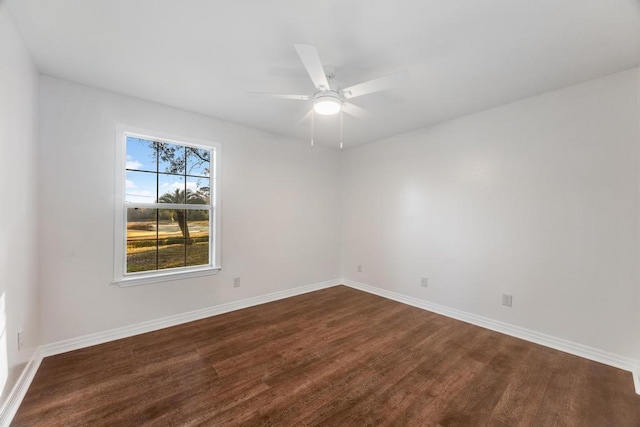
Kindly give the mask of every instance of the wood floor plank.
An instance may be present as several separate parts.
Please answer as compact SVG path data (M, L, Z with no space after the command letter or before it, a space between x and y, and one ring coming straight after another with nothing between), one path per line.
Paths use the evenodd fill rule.
M277 426L378 425L398 426L429 425L554 426L640 426L640 396L635 394L630 373L342 286L330 288L44 359L11 426Z
M549 368L554 353L540 346L536 347L527 346L529 351L522 355L522 362L515 367L516 371L506 387L502 395L493 410L491 418L496 425L510 426L515 425L522 419L533 419L539 408L536 403L541 401L552 373Z

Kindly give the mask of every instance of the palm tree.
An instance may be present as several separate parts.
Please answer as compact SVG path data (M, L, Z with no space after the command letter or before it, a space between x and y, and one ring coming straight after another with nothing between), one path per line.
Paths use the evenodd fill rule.
M176 189L175 191L166 193L159 198L157 202L161 203L184 204L184 203L191 204L202 204L207 202L201 193L188 190ZM192 242L190 238L188 227L186 210L176 209L175 211L176 218L186 244L191 244Z

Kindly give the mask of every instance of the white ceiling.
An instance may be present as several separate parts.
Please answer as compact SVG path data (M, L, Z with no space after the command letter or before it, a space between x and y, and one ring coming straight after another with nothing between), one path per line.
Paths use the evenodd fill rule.
M287 0L228 0L6 0L41 73L308 140L311 123L299 122L311 106L309 102L254 98L246 95L246 91L312 94L314 88L294 49L293 43L315 44L323 63L335 67L335 83L344 87L407 68L412 78L400 88L356 98L352 101L372 114L366 121L344 116L344 143L348 147L422 127L639 65L640 49L640 7L637 0L327 0L321 1ZM339 118L324 117L316 121L316 142L334 145L338 140Z

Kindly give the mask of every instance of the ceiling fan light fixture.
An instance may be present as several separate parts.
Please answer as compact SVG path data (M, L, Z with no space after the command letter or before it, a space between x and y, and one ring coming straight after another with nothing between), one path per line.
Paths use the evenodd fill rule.
M342 105L341 101L337 97L330 95L325 96L320 96L315 99L313 108L316 113L323 115L334 115L341 111Z

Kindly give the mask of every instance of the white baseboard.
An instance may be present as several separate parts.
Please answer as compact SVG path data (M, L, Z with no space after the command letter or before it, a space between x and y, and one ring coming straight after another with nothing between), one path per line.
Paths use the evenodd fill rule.
M37 348L0 410L0 427L8 426L15 415L44 357L50 356L141 334L213 316L302 294L339 285L340 281L336 279L328 281L317 283L223 304L203 309L166 317L119 328L43 345Z
M277 292L154 320L44 345L37 348L4 403L0 408L0 427L8 426L18 409L44 357L50 356L169 327L229 312L343 284L353 288L479 326L595 361L632 372L636 393L640 394L640 361L534 331L440 305L361 283L345 279L340 280L336 279Z
M334 286L340 283L338 279L317 283L232 302L184 313L122 327L43 345L41 349L43 357L50 356L108 342L170 327L189 322L237 310L286 298Z
M409 305L495 331L571 354L621 369L630 371L633 375L636 394L640 394L639 360L626 357L577 343L506 323L451 308L394 292L346 279L342 279L342 283L350 287Z
M31 358L23 370L20 376L8 395L6 399L0 408L0 426L4 427L9 425L16 413L39 367L42 360L42 355L38 347L34 352Z

